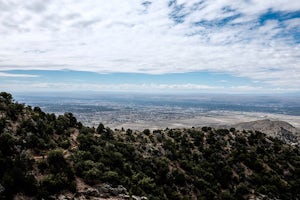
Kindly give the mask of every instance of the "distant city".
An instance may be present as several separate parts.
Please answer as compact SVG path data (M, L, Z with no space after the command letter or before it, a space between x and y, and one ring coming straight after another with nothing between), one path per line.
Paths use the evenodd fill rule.
M300 105L299 96L285 96L267 95L263 96L243 95L228 95L206 94L197 95L193 94L172 95L152 94L129 94L123 93L83 94L50 94L15 94L16 101L32 106L39 106L46 112L54 113L57 115L67 112L72 112L83 124L91 126L96 126L101 122L113 128L130 127L138 129L147 128L156 128L177 127L191 126L212 125L220 125L231 124L243 121L270 118L288 121L296 126L300 125Z

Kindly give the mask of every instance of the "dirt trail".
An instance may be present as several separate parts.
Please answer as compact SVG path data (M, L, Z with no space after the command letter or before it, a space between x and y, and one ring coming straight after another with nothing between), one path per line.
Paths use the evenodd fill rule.
M77 149L79 144L77 140L77 138L79 134L79 130L78 129L74 129L76 130L70 135L70 138L71 150L73 150Z
M90 186L85 183L81 178L77 177L75 177L76 187L77 191L80 192L84 191L88 188L90 188Z

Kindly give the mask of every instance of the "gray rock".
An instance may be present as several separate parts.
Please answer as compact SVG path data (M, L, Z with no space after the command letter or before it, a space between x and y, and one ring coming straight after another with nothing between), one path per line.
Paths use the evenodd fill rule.
M96 186L96 187L99 192L100 193L104 195L107 194L105 195L114 196L118 196L120 194L127 194L127 189L121 185L118 185L116 188L111 186L112 185L107 184L104 184L100 185Z
M0 183L0 194L5 191L5 189Z
M52 196L48 197L49 200L56 200L58 198L54 195L50 195ZM46 200L44 199L42 198L42 200Z
M117 189L118 194L125 193L127 193L127 189L123 186L122 185L118 185L116 189Z
M98 190L94 188L89 188L87 189L81 193L88 196L99 197L100 195L100 194Z
M110 196L110 194L108 193L100 193L100 197L103 198L109 198Z
M126 194L120 194L119 197L125 200L130 200L130 196Z
M61 194L56 198L59 200L69 200L71 199L62 194Z
M80 196L74 198L74 200L87 200L87 199L84 195L80 195Z
M297 139L297 135L296 135L290 131L285 129L285 128L280 127L281 129L279 133L279 138L283 140L288 143L296 143L298 138Z
M96 186L97 190L102 194L103 193L111 193L109 192L113 189L112 188L109 184L104 184Z
M139 197L141 196L132 195L131 198L134 200L148 200L148 198L144 196Z
M138 196L132 195L132 199L135 200L140 200L142 199Z

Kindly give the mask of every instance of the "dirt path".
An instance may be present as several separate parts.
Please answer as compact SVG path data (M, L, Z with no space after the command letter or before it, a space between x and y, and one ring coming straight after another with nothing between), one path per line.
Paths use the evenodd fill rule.
M79 134L79 130L78 129L74 129L76 130L70 135L70 138L71 150L73 150L77 149L79 144L77 140L77 138Z

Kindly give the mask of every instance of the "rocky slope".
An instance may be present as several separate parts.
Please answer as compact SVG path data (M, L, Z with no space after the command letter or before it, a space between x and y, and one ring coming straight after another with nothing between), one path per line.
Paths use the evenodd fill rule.
M298 143L300 140L300 131L290 124L286 122L282 121L272 121L268 119L264 120L260 120L248 122L239 123L231 126L239 130L255 130L260 131L267 134L268 135L273 137L277 137L288 143Z
M208 127L195 128L134 131L121 129L112 130L100 123L97 128L84 126L69 112L59 116L43 112L39 107L32 108L15 102L10 94L2 92L0 96L0 199L72 199L76 200L93 199L152 199L156 200L167 199L300 199L300 150L298 145L291 145L276 137L271 137L259 131L240 131L234 128L226 129L216 129ZM279 125L288 131L292 131L292 127L284 124Z

